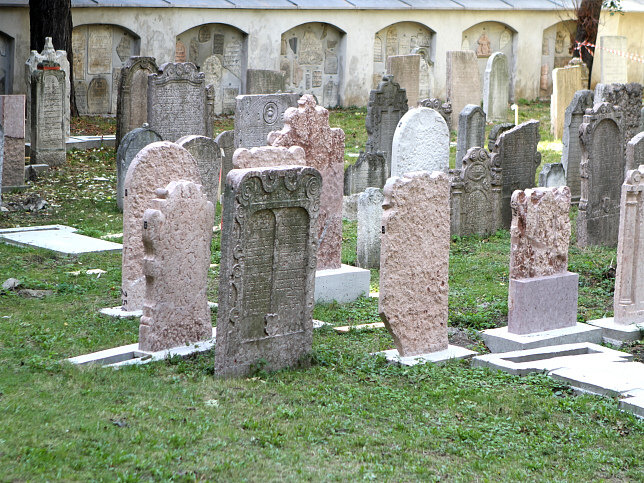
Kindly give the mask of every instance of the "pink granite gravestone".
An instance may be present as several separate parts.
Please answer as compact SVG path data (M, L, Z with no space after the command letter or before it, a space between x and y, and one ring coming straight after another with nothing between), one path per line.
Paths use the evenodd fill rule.
M263 146L249 149L243 148L238 148L233 155L233 169L238 169L293 165L306 165L306 162L304 150L299 146L291 146L290 148L269 146Z

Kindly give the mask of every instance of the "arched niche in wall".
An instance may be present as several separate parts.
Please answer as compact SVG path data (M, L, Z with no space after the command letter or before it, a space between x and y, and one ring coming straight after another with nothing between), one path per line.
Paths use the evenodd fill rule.
M74 27L72 34L73 67L74 87L77 107L81 115L116 115L117 93L121 68L131 55L139 55L140 49L140 37L134 33L120 26L108 24L88 24Z
M421 55L421 60L419 77L419 99L424 99L430 97L434 86L434 67L435 45L434 38L435 32L420 23L414 22L399 22L388 26L377 32L374 37L373 58L374 62L372 88L376 88L386 71L387 57L397 55L417 54Z
M543 31L541 54L541 65L539 85L539 98L549 99L552 92L552 70L555 68L565 67L572 58L572 52L570 51L571 41L571 35L574 38L577 23L573 20L559 22L548 28Z
M290 92L315 94L319 104L329 108L339 105L339 87L342 81L345 50L345 32L330 24L317 22L312 22L300 25L285 32L281 35L280 69L285 75L286 89Z
M206 78L206 85L213 85L215 90L214 109L216 114L235 112L235 97L245 92L245 82L247 59L247 35L242 31L230 25L217 23L210 23L194 27L176 36L175 55L175 62L193 62Z
M10 36L0 31L0 95L7 95L12 93L13 72L14 60L14 39Z
M494 52L503 52L507 56L510 78L510 82L509 91L510 99L514 99L514 86L516 66L516 50L517 34L515 30L503 23L490 21L477 24L469 28L463 32L461 50L473 50L477 55L481 89L483 86L484 74L488 59Z

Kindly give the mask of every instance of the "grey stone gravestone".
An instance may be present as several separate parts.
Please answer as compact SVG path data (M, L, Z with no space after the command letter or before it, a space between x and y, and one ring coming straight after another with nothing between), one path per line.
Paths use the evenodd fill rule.
M346 196L362 192L369 187L383 188L387 178L386 163L384 153L380 152L361 152L356 163L347 167L344 174L344 195Z
M511 123L500 123L502 124L497 124L492 127L489 133L488 138L488 142L487 146L490 153L494 148L495 144L498 138L502 133L515 127L515 124Z
M462 159L470 148L475 147L484 147L485 139L485 132L486 116L484 111L478 105L468 104L464 108L459 115L456 158L455 163L455 168L460 169Z
M203 136L190 135L180 138L177 143L188 151L192 155L196 162L201 176L201 180L208 200L215 206L218 198L219 184L219 178L221 167L221 151L214 139Z
M52 166L57 166L65 163L66 157L65 116L64 112L65 106L65 72L61 70L37 70L32 74L31 85L31 137L30 156L32 164L46 164Z
M627 143L626 150L626 171L637 169L639 166L644 164L644 132L640 132Z
M4 160L4 140L5 142L4 130L2 125L0 122L0 188L3 182ZM1 189L0 190L0 206L2 206L2 202Z
M388 56L387 61L387 71L406 92L406 97L410 105L414 106L417 105L419 98L420 76L420 68L421 56L417 54L409 54L407 55L398 55Z
M379 268L380 264L380 239L383 209L382 205L384 198L382 189L370 187L358 195L357 210L357 265L362 268Z
M469 50L463 51L446 51L447 60L446 79L447 98L452 105L452 127L456 122L456 113L460 113L467 104L471 104L480 105L482 97L477 57L476 52Z
M565 171L562 163L547 163L542 168L539 174L539 187L544 187L548 188L566 186L566 182Z
M221 195L223 197L223 188L228 172L233 169L233 165L232 161L235 149L234 142L234 131L225 131L216 136L215 141L221 150L222 156L220 178L220 184L222 188Z
M247 69L246 76L247 76L246 87L246 91L249 95L260 94L272 94L285 91L285 77L284 72L279 71L255 69Z
M247 148L258 147L267 145L267 135L272 131L280 130L284 124L284 112L290 107L296 107L300 96L296 94L283 94L240 95L236 97L234 141L236 148L242 147Z
M452 109L450 101L443 102L442 100L435 98L428 98L420 101L418 105L420 107L426 107L431 108L435 110L440 113L445 120L447 124L450 131L452 130L451 119Z
M509 96L510 77L507 56L501 52L494 52L488 59L484 75L483 100L483 109L489 121L502 121L506 120Z
M4 131L4 136L0 133L0 152L0 178L0 185L4 189L24 188L25 184L25 95L0 95L0 131Z
M640 117L640 129L639 127L640 132L643 132L644 130L644 107L642 107Z
M595 104L606 102L621 107L622 121L623 141L624 145L637 134L640 130L642 103L642 85L638 83L621 84L617 83L611 84L597 84L595 88L594 99Z
M317 224L322 180L319 172L311 167L292 167L284 166L232 170L227 177L224 193L218 316L215 358L215 373L220 376L246 375L261 361L265 362L264 369L273 370L296 365L312 350L312 317L317 245Z
M571 103L567 108L565 112L562 141L563 145L562 162L566 176L566 185L570 188L571 192L572 202L576 204L579 202L581 188L580 183L579 166L581 159L581 150L579 136L579 126L581 125L586 109L591 108L593 104L593 91L587 90L581 90L576 92Z
M581 193L577 223L577 241L579 246L599 245L616 246L619 226L619 215L621 188L625 174L625 159L623 145L621 110L618 106L607 103L600 103L593 106L584 116L580 131L582 157L580 165Z

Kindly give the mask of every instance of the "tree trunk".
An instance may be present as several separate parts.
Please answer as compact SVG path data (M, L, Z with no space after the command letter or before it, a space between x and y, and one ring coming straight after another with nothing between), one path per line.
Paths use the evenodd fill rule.
M29 0L30 16L30 50L43 51L46 36L51 37L55 50L66 50L69 63L70 97L70 108L72 116L78 116L78 111L76 107L75 98L73 68L73 57L71 37L73 27L71 9L71 0Z
M576 8L577 22L575 37L575 42L587 42L591 44L596 45L599 21L602 5L602 0L582 0L578 7ZM579 50L573 50L573 57L581 57L582 61L587 65L589 71L588 88L590 90L590 86L594 56L593 56L595 49L589 46L581 46Z

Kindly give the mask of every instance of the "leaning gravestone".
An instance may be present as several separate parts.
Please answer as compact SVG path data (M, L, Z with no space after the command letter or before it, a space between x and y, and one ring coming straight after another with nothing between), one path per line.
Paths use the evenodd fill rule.
M446 122L447 126L450 131L452 130L451 126L451 119L452 109L450 101L443 102L442 100L435 98L427 98L419 101L418 107L424 107L431 108L439 112Z
M421 56L417 54L410 54L406 55L396 55L387 57L387 73L390 74L400 87L406 91L406 97L409 105L416 106L419 100L419 81Z
M173 181L164 188L158 188L155 193L157 198L152 200L144 213L142 236L146 251L145 261L143 268L146 282L145 301L139 328L139 351L160 351L211 338L212 334L211 314L207 298L207 282L210 263L210 249L214 216L214 205L208 201L200 185L187 181Z
M66 159L65 116L65 72L61 70L37 70L32 74L31 85L31 135L30 156L31 164L46 164L50 166L58 166L64 164Z
M224 131L216 136L215 140L221 151L222 158L220 176L220 184L222 188L220 192L220 197L223 196L223 186L225 183L226 177L229 171L233 169L232 160L235 151L234 140L234 131Z
M502 186L501 219L502 227L509 228L512 220L511 203L511 196L514 191L527 189L535 186L536 169L541 163L541 155L537 149L540 138L539 129L539 121L529 120L501 134L495 144L494 150L491 154L492 164L499 167L502 171Z
M391 176L400 176L412 171L441 171L447 173L449 166L449 131L443 117L437 112L429 108L419 107L409 111L402 117L394 134L392 152Z
M551 121L551 133L557 139L561 139L563 135L565 116L565 111L574 98L576 92L583 89L581 66L571 66L569 67L554 69L552 73L553 81L553 91L551 97L550 113Z
M642 85L638 83L619 84L615 84L599 84L595 87L594 100L595 104L606 102L620 107L622 116L622 129L624 137L624 145L640 131L642 100Z
M626 170L638 169L640 165L644 165L644 132L641 132L634 137L627 143L626 150Z
M243 148L238 148L233 155L233 169L241 169L267 167L283 166L306 165L305 151L299 146L291 146L290 148L269 146L263 146L249 149Z
M566 109L563 130L562 142L563 146L562 163L565 171L566 179L565 185L569 187L571 191L572 202L576 204L579 202L580 194L580 180L579 167L581 159L581 150L579 136L579 127L582 123L585 111L593 106L593 91L587 90L581 90L576 92L570 104Z
M483 109L489 121L502 121L506 120L509 98L510 75L509 71L507 56L501 52L494 52L488 59L484 75L483 100Z
M207 108L205 79L204 74L199 72L193 63L166 63L159 67L160 73L148 76L148 120L150 127L160 134L164 140L173 142L185 135L199 135L208 136L212 127L208 126L209 114Z
M599 245L616 246L619 226L620 192L625 173L625 162L621 124L621 108L607 103L600 103L587 110L580 128L580 134L582 157L580 165L581 187L581 195L577 220L577 240L579 246Z
M329 128L329 113L327 109L316 105L315 97L306 93L298 102L299 108L288 108L284 115L284 128L280 131L270 133L268 137L268 145L280 147L300 146L305 150L306 164L318 170L322 177L322 192L320 198L320 208L318 232L319 243L317 259L317 269L337 269L341 267L342 223L342 209L344 173L344 132L340 128Z
M447 58L446 81L447 97L452 106L452 126L456 124L456 113L460 113L467 104L471 104L480 105L482 98L477 57L474 51L467 50L465 51L448 51L446 54Z
M272 94L285 91L285 77L284 73L280 71L253 69L247 69L246 74L247 78L246 85L246 90L249 95L262 94Z
M450 223L452 235L464 236L473 234L484 235L493 233L501 227L501 191L502 185L500 168L492 165L489 155L484 148L474 147L469 149L463 159L461 168L451 171L451 188L450 205L451 219Z
M21 188L25 187L25 95L1 95L0 100L0 131L4 130L4 135L0 134L0 150L0 185L4 189Z
M208 200L215 206L218 198L219 184L219 179L221 167L221 151L214 139L203 136L191 135L180 138L176 143L184 148L192 155L196 162L201 176L201 182Z
M486 116L484 111L478 105L468 104L464 108L459 115L457 141L457 147L455 163L455 168L458 169L461 167L461 162L467 151L473 147L484 147L485 139L485 134Z
M547 163L542 168L539 174L539 187L551 188L554 187L566 186L566 180L565 171L562 163Z
M117 121L115 145L117 151L122 138L129 132L148 122L148 75L158 73L158 68L155 58L151 57L133 56L128 59L121 69L120 79L118 84L116 117Z
M262 95L245 95L237 96L236 101L234 127L234 136L235 148L249 148L267 145L267 135L272 131L281 129L284 124L284 112L290 107L296 107L300 96L296 94L264 94Z
M317 246L317 225L322 179L318 171L310 167L292 166L232 170L228 175L224 191L219 300L215 357L215 373L220 376L246 375L261 363L263 369L274 370L297 365L310 353L312 346L314 286Z
M383 210L382 203L384 199L382 189L370 187L358 195L357 208L357 265L362 268L373 269L379 268L380 264L380 240L382 216Z
M182 180L200 184L201 179L197 165L193 157L183 148L171 142L161 141L145 146L134 158L126 174L124 184L123 220L122 281L121 287L122 309L128 311L142 310L146 284L143 269L145 253L142 236L144 223L143 218L145 210L150 207L152 200L157 197L156 190L165 187L173 181Z
M367 187L383 188L387 178L387 167L384 153L380 152L361 152L356 163L347 167L344 176L344 195L347 196L363 192Z
M511 123L500 123L502 124L497 124L492 127L488 135L488 141L487 148L488 146L488 151L492 151L498 138L502 133L515 127L515 124Z
M123 212L124 181L130 165L135 156L146 146L154 142L162 141L162 137L144 123L143 127L137 128L129 132L124 136L118 149L116 158L117 174L117 179L116 200L118 209Z

